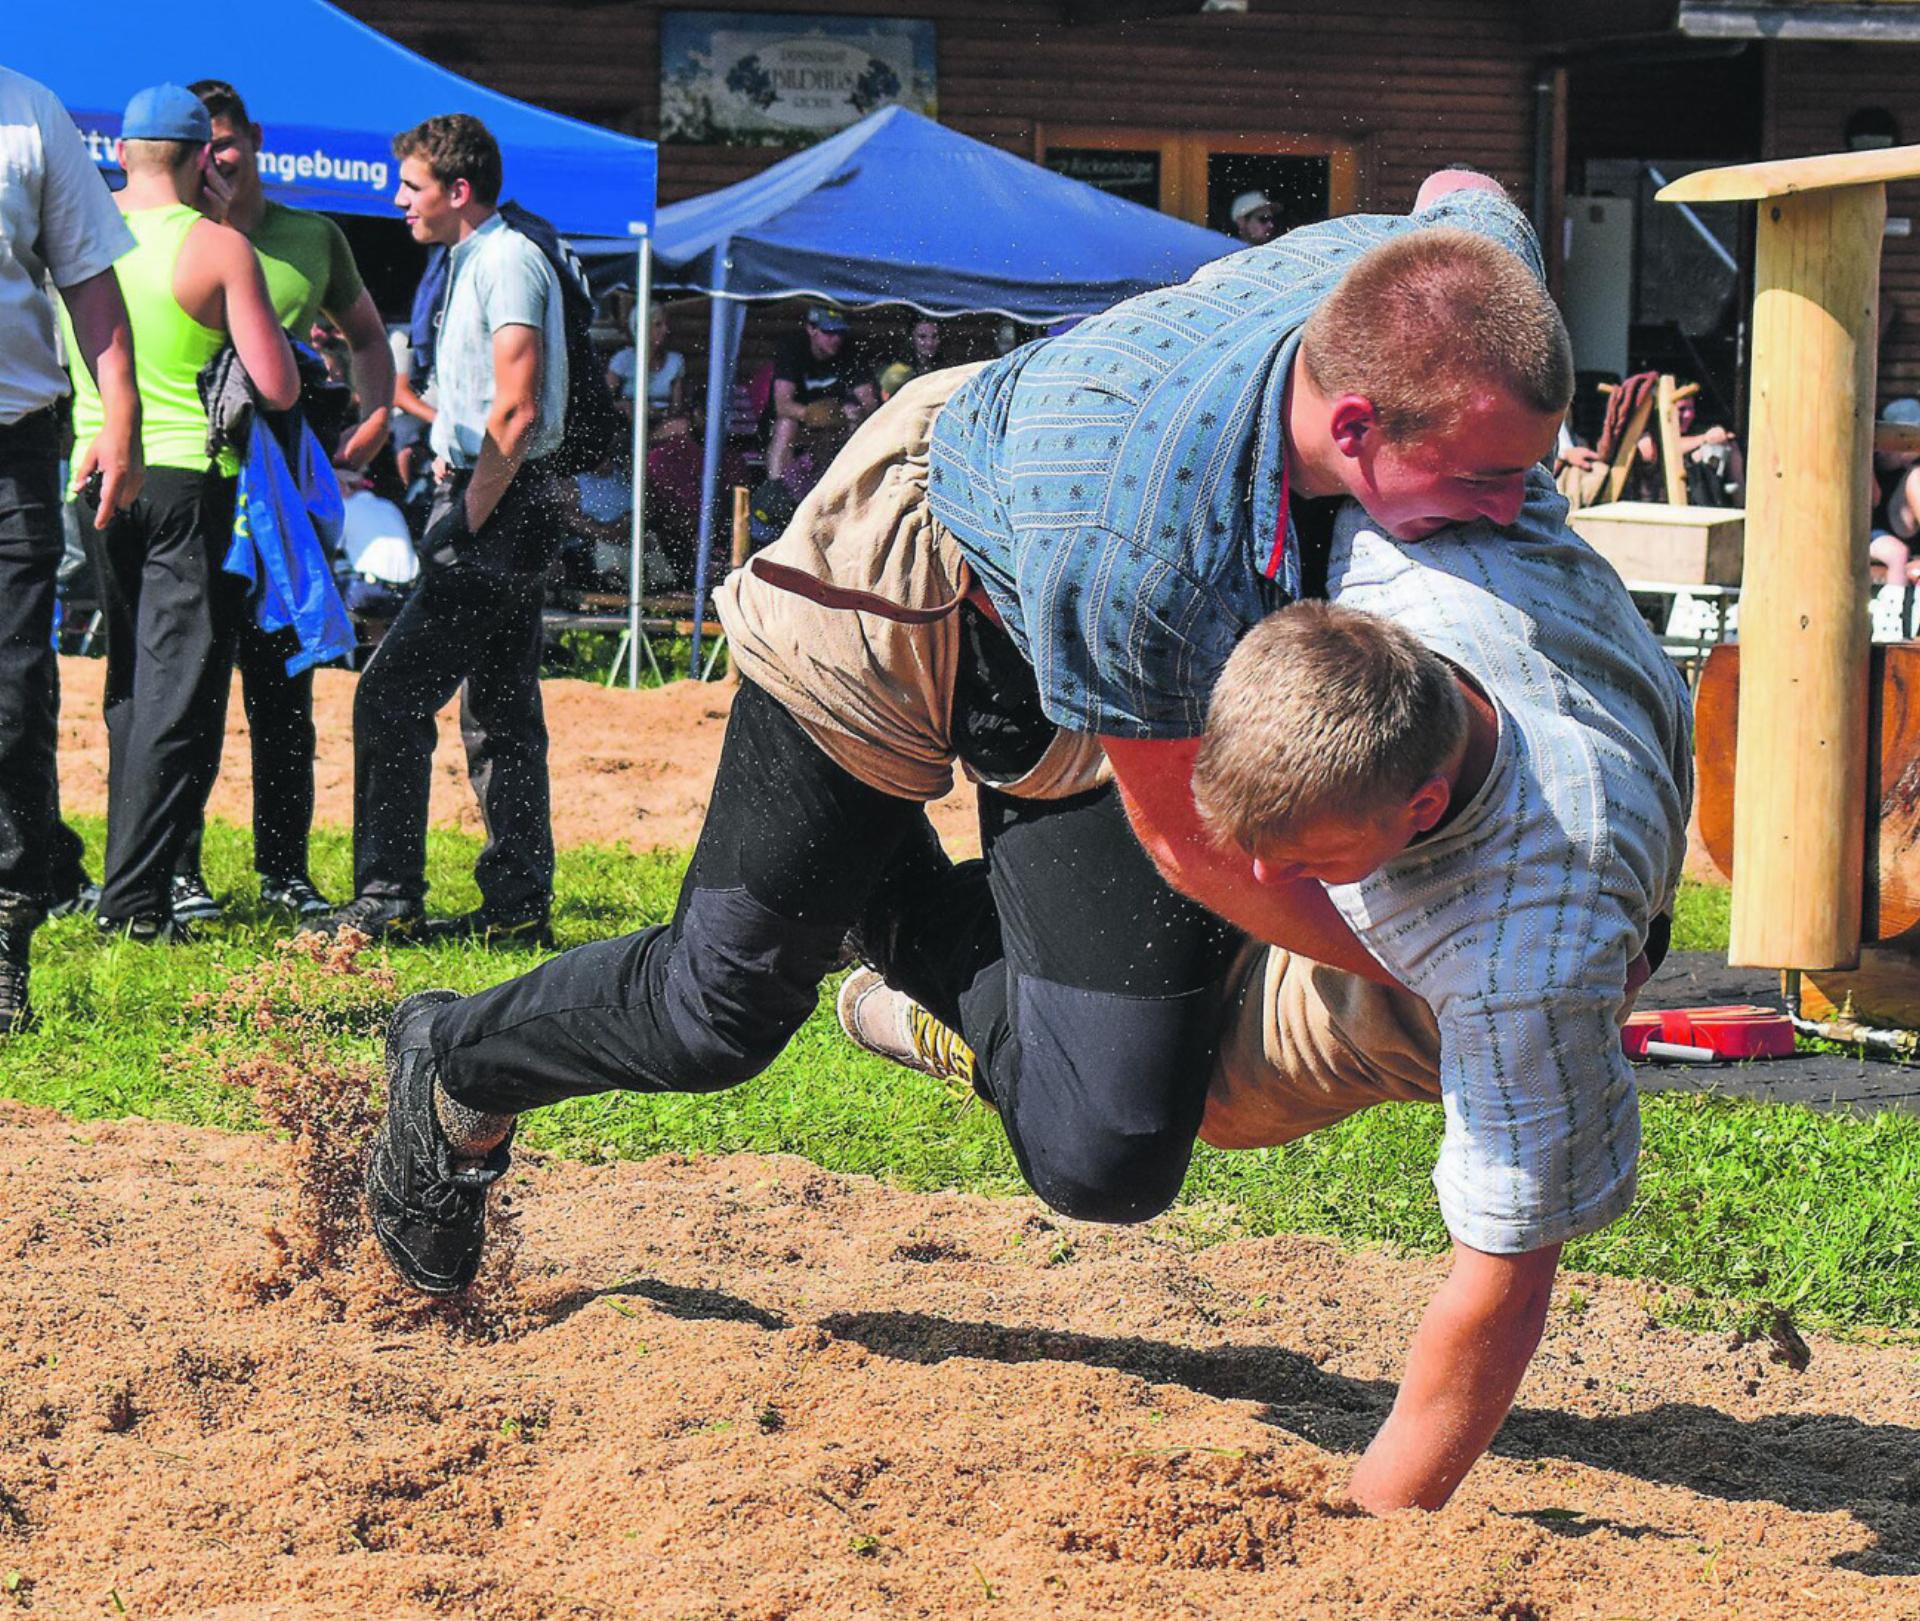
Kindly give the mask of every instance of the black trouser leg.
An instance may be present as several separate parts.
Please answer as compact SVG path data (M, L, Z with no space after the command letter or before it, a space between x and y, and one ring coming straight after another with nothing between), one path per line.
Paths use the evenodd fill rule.
M291 677L285 672L288 658L298 652L298 637L289 628L269 633L257 626L250 604L241 609L236 634L236 657L250 739L253 804L254 867L260 875L278 878L305 877L308 871L308 847L314 808L314 761L316 742L312 701L312 669ZM185 875L201 873L203 828L197 824L175 861L175 872Z
M0 927L24 937L39 923L49 902L70 892L78 883L79 840L60 822L56 768L58 668L51 644L56 575L63 549L55 419L50 408L0 427Z
M924 806L869 789L830 761L783 708L752 683L743 683L734 701L708 812L672 923L571 951L526 975L449 1006L434 1019L432 1037L445 1086L459 1102L491 1113L513 1113L568 1097L618 1088L652 1091L711 1091L747 1080L773 1060L816 1006L818 986L894 851L927 824Z
M486 658L474 665L462 694L461 725L469 776L481 813L487 841L476 863L475 876L488 916L513 920L546 915L551 909L554 866L547 736L538 673L544 646L542 578L516 577L512 597L497 621Z
M553 533L551 477L536 464L521 469L478 534L467 537L447 554L426 558L426 570L360 677L355 709L355 893L415 901L425 895L426 832L436 711L465 684L469 690L463 713L471 773L490 835L477 874L489 909L545 912L550 905L553 857L546 770L546 732L538 688L544 558ZM459 474L436 493L433 522L464 497L467 477Z
M183 841L200 820L220 762L240 587L219 569L233 530L234 481L214 474L162 467L149 469L141 497L96 540L107 643L105 713L109 737L108 857L100 910L103 917L120 920L168 911L168 880Z
M500 577L471 568L437 569L424 575L397 615L361 675L354 701L354 893L418 900L426 893L426 838L436 713L464 683L476 648L492 627L500 611Z
M1179 1192L1201 1118L1215 1037L1211 992L1233 939L1229 927L1167 886L1133 835L1114 789L1057 801L1023 801L983 789L980 798L984 860L926 876L889 896L908 909L893 920L893 960L880 964L894 982L962 1032L978 1058L977 1082L996 1104L1023 1175L1054 1209L1087 1221L1139 1221L1165 1208Z

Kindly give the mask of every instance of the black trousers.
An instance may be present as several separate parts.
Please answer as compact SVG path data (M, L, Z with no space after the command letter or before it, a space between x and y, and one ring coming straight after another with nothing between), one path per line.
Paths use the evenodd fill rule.
M1138 1221L1164 1209L1180 1189L1203 1108L1214 1035L1209 988L1222 968L1229 930L1165 884L1133 837L1114 789L1047 803L981 794L983 859L954 866L940 852L923 806L874 791L833 764L777 701L745 682L734 703L707 818L671 924L574 950L519 978L445 1008L431 1028L446 1087L463 1104L509 1113L600 1090L713 1091L750 1079L772 1061L817 1005L817 989L852 926L892 979L965 1034L1027 1181L1054 1208L1083 1220Z
M56 762L59 690L52 635L56 575L63 551L56 412L45 408L0 428L0 930L32 932L51 901L71 895L83 881L80 840L60 819Z
M168 883L182 846L202 819L221 755L242 582L220 569L233 531L235 481L212 472L155 466L134 505L92 536L105 619L107 660L104 706L109 739L108 852L99 913L112 921L165 913L169 906ZM90 526L95 510L84 502L83 515Z
M308 847L314 812L316 735L313 717L313 669L291 676L286 673L286 660L298 650L298 638L290 628L270 633L260 630L250 605L241 610L234 643L249 734L252 773L254 864L259 875L275 878L305 877L308 872ZM176 858L175 871L185 876L201 873L203 826L196 825Z
M423 574L360 677L354 705L355 893L416 901L426 895L426 838L436 711L459 691L469 778L480 806L487 839L475 870L485 911L503 919L545 914L550 910L554 864L546 731L538 678L543 642L544 574L516 571L543 535L558 536L546 479L536 468L523 468L482 530L447 557L423 557ZM463 494L464 480L443 487L435 500L435 520Z

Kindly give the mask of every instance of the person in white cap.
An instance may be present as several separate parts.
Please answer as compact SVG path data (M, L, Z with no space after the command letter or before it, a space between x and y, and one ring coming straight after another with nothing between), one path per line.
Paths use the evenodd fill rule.
M1247 245L1261 245L1274 239L1278 230L1273 204L1264 191L1252 190L1239 194L1232 202L1230 213L1234 234Z

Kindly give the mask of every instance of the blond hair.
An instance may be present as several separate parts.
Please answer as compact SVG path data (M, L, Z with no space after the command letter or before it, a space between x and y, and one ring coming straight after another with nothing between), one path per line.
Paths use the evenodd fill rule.
M1331 813L1353 822L1374 818L1411 799L1419 786L1445 769L1467 734L1467 710L1451 668L1404 628L1376 616L1324 602L1306 600L1269 615L1240 641L1214 688L1192 784L1201 820L1216 842L1249 851Z
M121 165L128 174L148 174L165 173L177 176L196 158L204 143L178 140L134 138L121 141Z
M1444 430L1454 423L1476 390L1495 384L1539 415L1563 412L1573 393L1573 360L1565 324L1547 291L1518 256L1470 230L1437 227L1404 233L1364 253L1310 316L1302 332L1302 359L1315 386L1325 395L1358 394L1373 402L1386 435L1394 440Z

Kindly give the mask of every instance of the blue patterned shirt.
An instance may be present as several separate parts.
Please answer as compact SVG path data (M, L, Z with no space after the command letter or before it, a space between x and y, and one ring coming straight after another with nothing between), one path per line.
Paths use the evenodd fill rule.
M1299 591L1298 544L1290 539L1278 579L1264 576L1280 511L1284 452L1281 407L1302 324L1359 255L1397 233L1436 225L1471 229L1516 252L1540 275L1539 249L1528 221L1508 199L1487 190L1453 192L1414 216L1349 215L1306 227L1207 265L1186 284L1135 297L1059 336L1015 351L969 380L940 413L931 442L929 503L935 517L952 531L1011 635L1034 667L1048 718L1071 730L1139 739L1199 736L1212 686L1241 634Z

